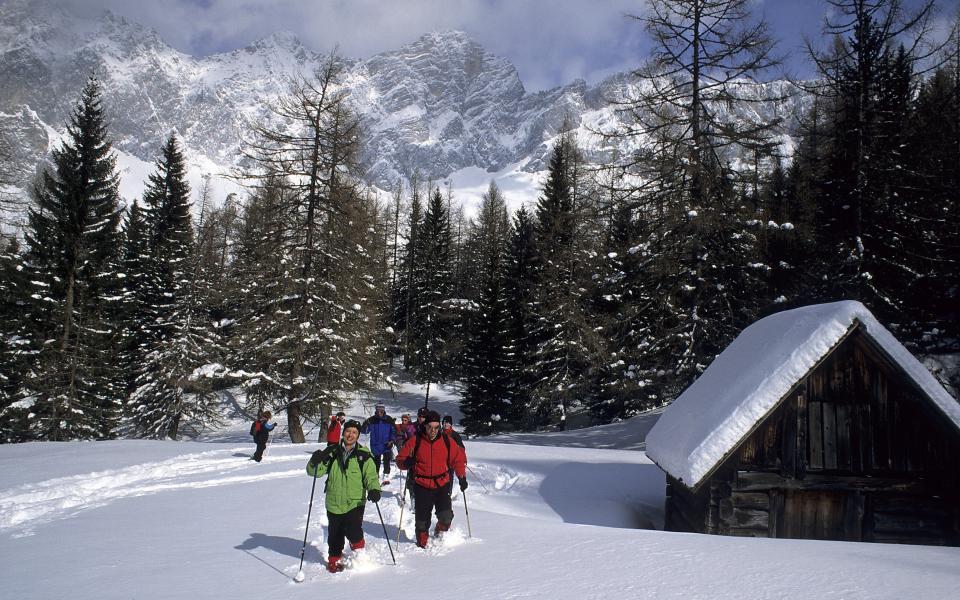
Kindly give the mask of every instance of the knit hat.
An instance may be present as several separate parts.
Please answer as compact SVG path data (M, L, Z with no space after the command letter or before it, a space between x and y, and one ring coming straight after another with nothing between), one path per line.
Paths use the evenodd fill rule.
M385 410L385 406L382 404L376 404L375 406L375 410Z
M453 424L453 420L451 415L445 415L442 420L443 425L444 424L448 423Z
M440 423L441 417L437 412L432 410L428 410L425 414L425 418L424 423Z
M348 420L343 426L344 433L348 428L353 428L357 429L359 435L359 433L361 428L361 424L355 420Z
M417 416L419 417L424 416L428 412L427 408L422 407L417 410Z

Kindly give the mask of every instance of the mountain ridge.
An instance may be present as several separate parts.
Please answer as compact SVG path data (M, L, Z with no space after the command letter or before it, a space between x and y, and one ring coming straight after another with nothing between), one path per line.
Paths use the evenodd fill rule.
M83 83L91 73L101 78L115 149L149 166L170 132L177 132L196 178L199 169L225 174L240 161L239 146L247 121L270 121L269 102L283 93L290 75L309 72L326 58L308 48L291 32L276 32L237 49L197 58L174 49L152 30L106 11L96 19L74 19L46 0L12 0L0 16L0 78L8 83L0 91L0 125L18 148L16 159L30 165L41 161L56 142ZM362 60L343 58L347 69L344 83L366 132L361 153L369 181L384 189L419 170L424 179L440 181L463 169L478 168L491 175L509 170L532 174L544 171L551 143L568 118L577 127L587 159L601 161L609 150L591 131L612 126L619 117L606 99L626 96L632 84L625 74L614 74L592 86L580 79L550 90L527 93L513 63L486 50L463 31L428 32L409 44Z

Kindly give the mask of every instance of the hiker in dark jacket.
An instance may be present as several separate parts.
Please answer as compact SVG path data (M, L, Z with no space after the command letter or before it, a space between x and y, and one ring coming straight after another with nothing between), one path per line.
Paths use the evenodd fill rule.
M453 429L453 419L451 415L444 415L442 422L442 433L449 436L452 440L456 442L461 449L465 449L465 447L461 435Z
M340 443L314 452L306 468L307 474L313 477L328 476L325 491L326 497L325 502L328 520L328 545L327 570L333 573L343 570L341 561L345 540L349 540L351 550L355 552L365 547L362 525L365 501L379 502L381 495L379 482L370 451L358 443L361 427L359 422L352 420L344 424Z
M256 449L252 459L257 462L261 462L265 450L269 439L270 432L276 427L276 423L267 422L272 418L272 414L269 410L265 410L259 416L253 425L254 436L254 440L256 444Z
M450 440L455 442L461 449L465 450L465 448L461 435L453 429L453 420L451 415L445 415L442 420L442 429L441 434L447 436ZM452 467L450 470L450 479L447 484L447 492L452 498L453 486L453 479L454 471Z
M388 478L390 473L393 456L392 449L395 439L395 420L385 413L385 406L377 403L374 415L365 420L361 428L361 433L370 435L369 442L377 471L380 472L381 462L383 463L383 485L389 484Z
M410 470L413 476L413 495L415 499L415 526L417 547L425 548L428 542L431 513L435 508L437 520L434 536L438 537L450 528L453 517L451 499L446 490L447 483L451 480L450 470L453 469L459 480L460 490L467 489L466 469L466 454L457 444L441 434L440 415L434 411L427 411L424 420L424 432L408 440L397 456L397 465Z

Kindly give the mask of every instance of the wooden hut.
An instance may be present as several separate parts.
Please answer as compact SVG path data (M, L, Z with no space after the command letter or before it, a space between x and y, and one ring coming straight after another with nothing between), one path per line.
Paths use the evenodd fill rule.
M801 308L772 315L748 327L664 413L647 437L647 454L667 473L666 530L749 536L951 545L960 545L960 405L861 303L847 301Z

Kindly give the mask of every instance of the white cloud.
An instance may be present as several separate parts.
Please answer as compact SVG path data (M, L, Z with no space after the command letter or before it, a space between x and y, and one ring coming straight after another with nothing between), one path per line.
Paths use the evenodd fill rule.
M634 0L394 0L176 0L159 2L152 0L58 0L75 11L88 15L107 9L157 31L165 41L185 53L204 54L235 49L279 30L291 31L316 52L328 52L337 45L344 56L362 58L402 46L431 31L457 29L465 31L488 50L512 61L529 91L564 84L577 77L594 80L598 74L633 67L644 58L640 48L644 36L640 24L624 17L624 13L641 11L644 3Z

